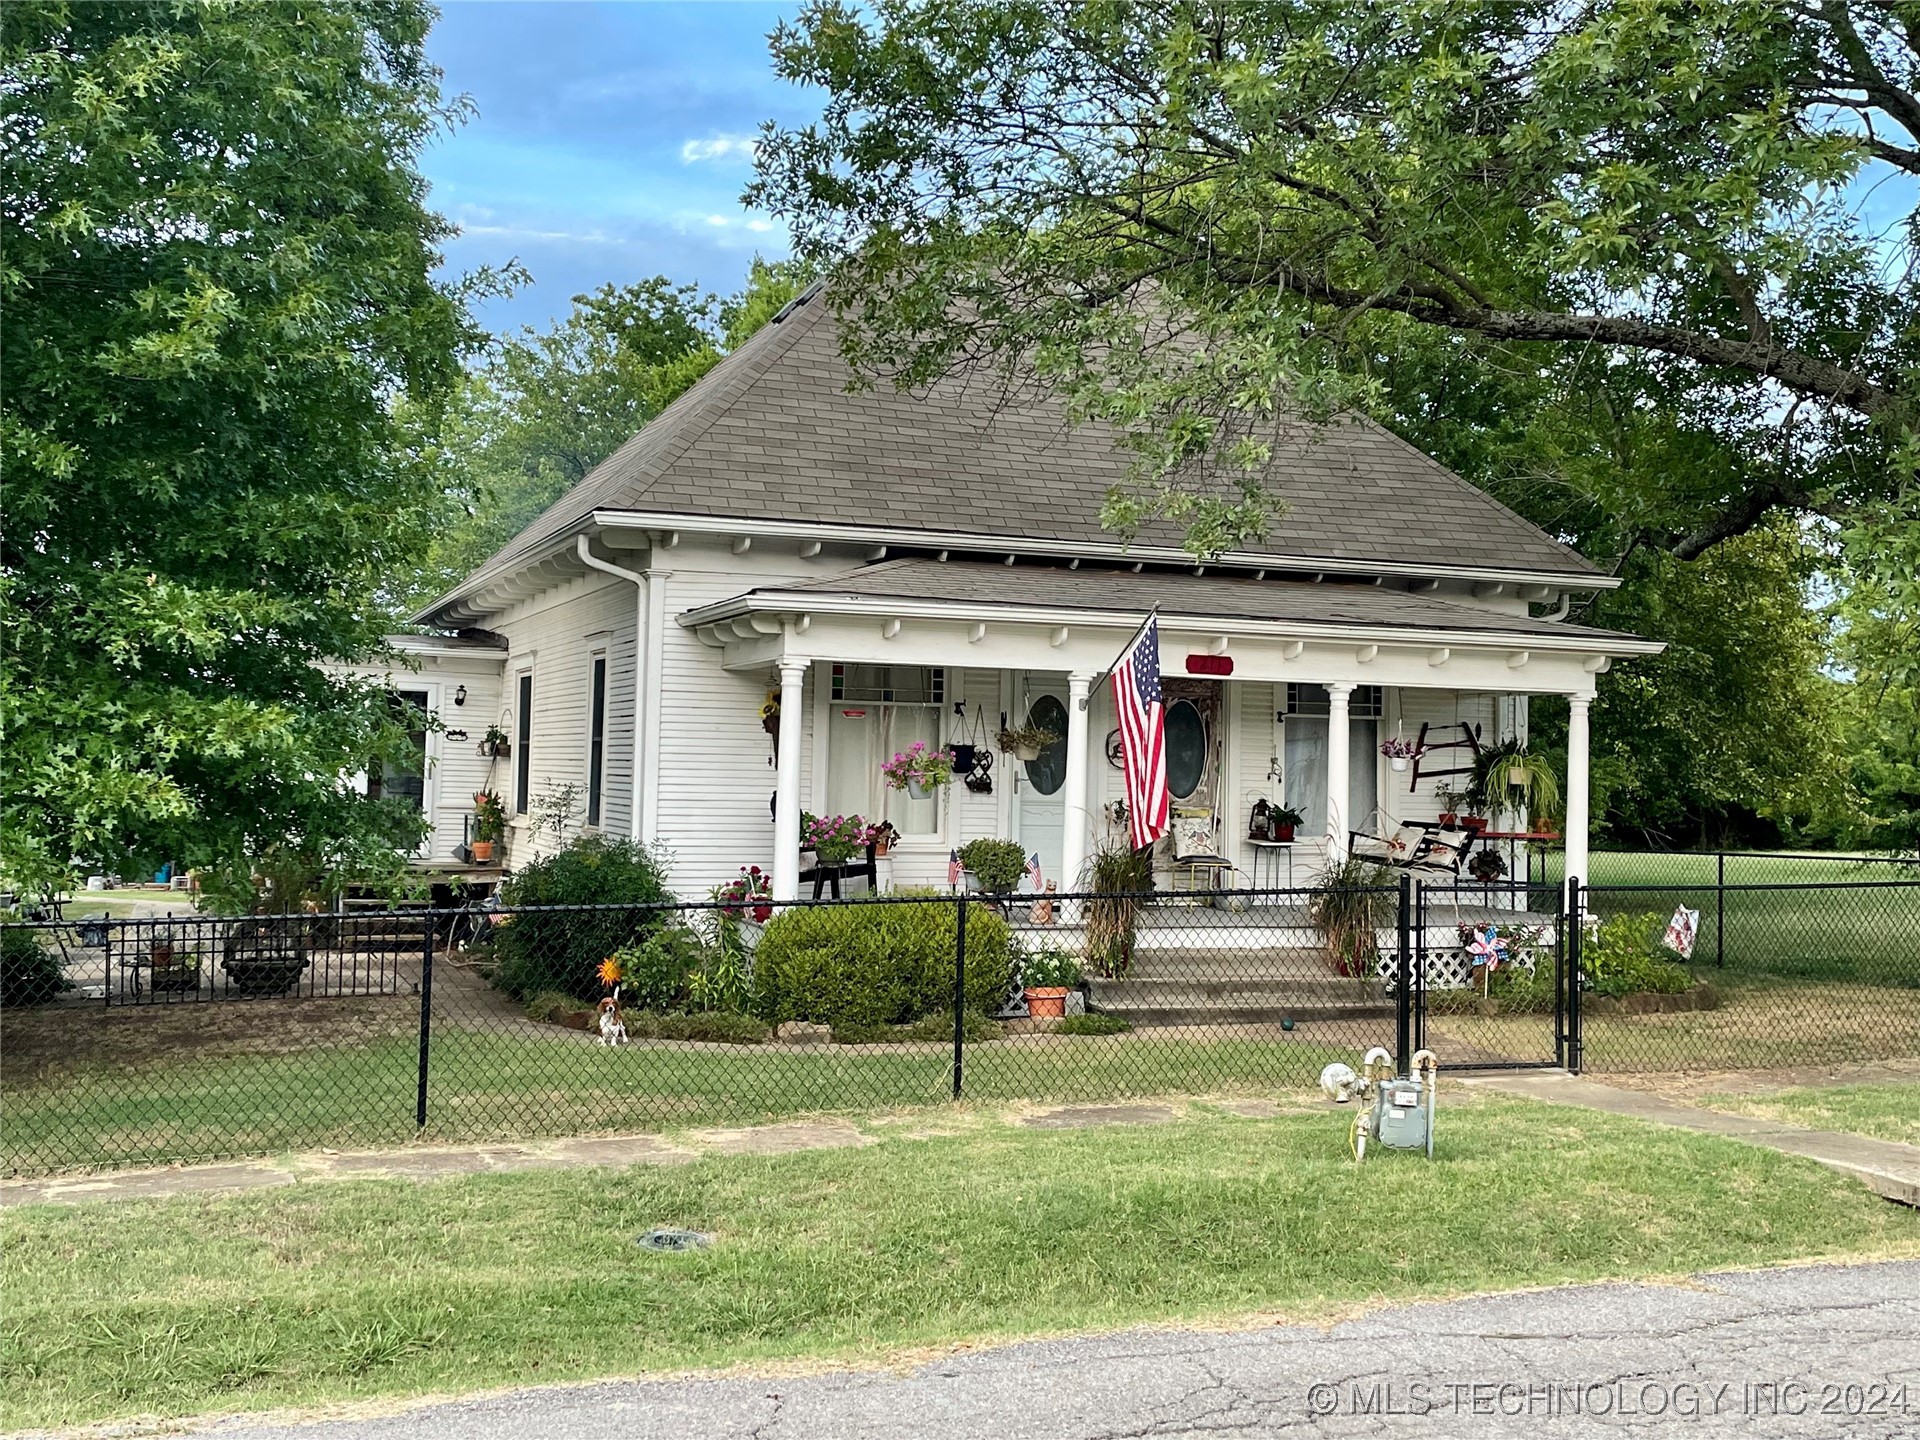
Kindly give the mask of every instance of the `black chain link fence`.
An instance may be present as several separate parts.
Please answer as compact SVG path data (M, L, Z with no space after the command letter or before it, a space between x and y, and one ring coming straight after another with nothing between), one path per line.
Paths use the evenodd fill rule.
M1920 883L1891 881L1788 886L1595 888L1584 901L1597 924L1573 948L1555 887L1514 883L1072 896L897 895L730 909L717 903L85 921L0 925L0 1170L10 1174L217 1158L294 1149L666 1130L965 1100L1067 1102L1177 1094L1250 1095L1311 1086L1327 1062L1430 1046L1444 1067L1548 1065L1583 1056L1590 1069L1716 1068L1920 1053ZM1658 933L1679 904L1703 915L1690 964L1657 958ZM1580 949L1585 983L1575 996L1563 963ZM1704 944L1710 906L1720 946Z

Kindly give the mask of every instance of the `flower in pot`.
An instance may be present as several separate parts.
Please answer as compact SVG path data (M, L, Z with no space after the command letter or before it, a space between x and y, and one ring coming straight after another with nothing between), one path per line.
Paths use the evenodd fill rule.
M1030 721L1021 725L1001 729L996 738L1001 749L1012 753L1023 762L1036 761L1043 749L1061 739L1058 733Z
M907 791L914 799L927 799L934 789L950 785L954 774L954 751L947 749L930 747L925 741L915 741L907 750L897 753L881 767L883 776L892 789Z
M767 691L759 712L762 728L768 735L777 735L779 727L781 709L780 700L780 693L776 688Z
M1281 842L1290 842L1294 840L1297 827L1305 821L1302 813L1296 808L1283 804L1273 808L1270 813L1270 821L1274 840Z
M813 850L821 865L841 865L847 863L868 844L872 837L872 827L860 816L819 817L803 813L801 842L803 847Z
M1460 828L1460 816L1468 800L1467 793L1447 785L1436 786L1435 794L1438 811L1438 821L1444 827L1450 829Z
M771 919L773 912L770 878L756 865L743 867L736 879L712 890L712 899L722 904L722 917L733 920L750 917L756 924L765 924Z
M180 993L197 990L199 986L200 968L198 957L189 952L179 952L170 940L158 939L153 941L150 950L150 981L152 990L157 993Z
M1397 772L1403 772L1407 770L1411 761L1420 753L1417 744L1397 737L1382 742L1379 747L1380 753L1389 760L1390 768Z
M892 844L899 840L899 832L891 822L883 821L872 828L871 837L875 847L876 858L884 858L889 856Z
M490 725L478 747L479 754L486 758L505 758L510 754L511 746L507 732L497 725Z
M474 793L474 812L472 852L474 860L479 863L486 863L492 860L495 847L504 839L507 823L507 818L503 800L488 788Z
M989 894L1004 895L1010 893L1018 884L1026 869L1026 854L1021 845L1013 840L981 838L969 842L960 848L958 853L962 864L973 876L980 889Z
M1025 958L1021 970L1023 990L1030 1015L1035 1018L1064 1018L1066 996L1081 984L1082 972L1079 963L1071 954L1057 947L1047 947Z
M1497 881L1506 874L1507 868L1506 862L1498 852L1490 849L1480 849L1468 863L1469 873L1477 880L1489 884Z

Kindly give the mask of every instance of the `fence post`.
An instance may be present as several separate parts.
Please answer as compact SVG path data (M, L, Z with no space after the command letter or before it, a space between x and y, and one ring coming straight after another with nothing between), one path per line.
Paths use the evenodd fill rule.
M963 1090L966 922L968 907L965 896L956 897L956 940L953 1027L952 1095L955 1100L960 1100Z
M1726 882L1726 856L1724 851L1718 851L1717 857L1716 922L1716 967L1724 967L1725 890Z
M1412 877L1403 873L1399 881L1397 945L1399 976L1396 999L1396 1075L1410 1074L1412 1046L1413 986L1414 981L1411 936L1411 895Z
M416 1127L422 1129L426 1126L428 1111L428 1086L431 1022L431 990L434 954L434 913L430 907L424 913L424 926L420 999L418 1059L416 1101Z
M1583 931L1581 920L1581 888L1579 876L1567 876L1564 902L1562 951L1566 990L1566 1024L1562 1039L1562 1064L1570 1073L1579 1074L1582 1066L1581 1007L1581 978Z

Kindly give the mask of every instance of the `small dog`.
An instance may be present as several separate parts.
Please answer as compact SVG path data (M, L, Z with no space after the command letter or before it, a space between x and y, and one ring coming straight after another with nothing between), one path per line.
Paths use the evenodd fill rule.
M628 1044L628 1037L621 1011L615 998L609 997L601 1001L598 1008L599 1045L612 1046Z

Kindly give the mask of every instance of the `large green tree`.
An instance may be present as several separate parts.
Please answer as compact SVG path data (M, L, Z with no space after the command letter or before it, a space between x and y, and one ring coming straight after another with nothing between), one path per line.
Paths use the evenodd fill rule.
M1142 447L1143 484L1108 507L1122 531L1158 508L1188 514L1196 550L1220 550L1259 532L1272 510L1245 477L1282 425L1347 404L1397 412L1383 364L1411 344L1492 361L1572 404L1609 377L1612 397L1653 396L1676 446L1718 452L1705 471L1652 477L1625 518L1626 540L1691 558L1781 510L1840 512L1887 495L1893 471L1910 468L1920 342L1909 272L1914 175L1920 175L1920 6L1913 0L1271 0L814 0L773 39L778 71L827 91L819 123L765 135L750 198L790 218L800 253L834 262L852 358L909 384L966 362L1039 367L1087 413L1121 423ZM1860 203L1877 178L1891 177L1872 203L1895 206L1890 236ZM1551 487L1588 483L1578 464L1542 477Z
M74 857L105 864L171 859L240 873L266 854L351 866L408 841L406 819L340 783L401 735L383 695L316 664L379 653L382 589L412 565L440 502L432 472L408 447L396 406L426 407L460 379L460 355L476 339L459 290L432 278L446 224L427 208L417 157L431 135L457 118L422 50L432 11L417 0L284 0L269 7L212 0L13 0L0 11L0 218L4 228L4 539L0 554L4 752L3 870L15 885L54 883Z

